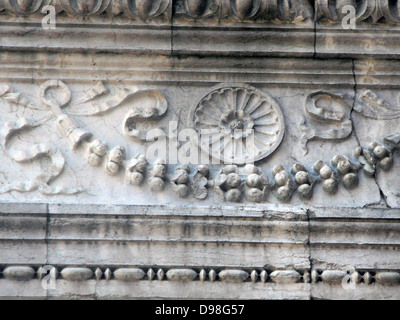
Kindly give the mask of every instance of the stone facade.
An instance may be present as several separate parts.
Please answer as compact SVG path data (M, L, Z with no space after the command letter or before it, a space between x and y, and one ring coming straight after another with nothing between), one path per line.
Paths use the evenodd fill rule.
M78 298L101 299L131 298L284 299L400 299L400 126L400 41L400 2L385 0L341 1L219 0L0 0L0 137L2 160L0 172L0 298ZM354 30L345 27L347 5L355 10Z

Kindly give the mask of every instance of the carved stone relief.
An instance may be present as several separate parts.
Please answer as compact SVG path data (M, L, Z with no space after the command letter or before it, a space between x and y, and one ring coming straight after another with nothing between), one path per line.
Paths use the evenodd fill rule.
M212 156L227 163L243 164L260 160L268 156L278 148L282 141L285 130L284 118L279 105L270 97L249 86L241 86L233 87L223 86L214 90L201 100L197 105L190 116L194 126L200 136L200 147L207 152L211 151ZM210 138L206 142L202 142L202 134Z
M102 117L120 108L131 108L121 120L120 135L134 139L126 141L132 144L146 144L146 131L139 130L137 126L144 121L157 121L167 113L168 105L165 95L157 90L143 89L118 89L111 92L105 83L98 83L81 92L79 99L74 100L68 85L60 80L50 80L39 86L38 95L41 103L37 106L20 94L14 93L9 86L1 86L1 97L6 103L46 114L41 120L23 118L5 123L1 134L3 148L14 162L28 162L47 157L51 160L34 180L2 185L1 192L29 192L37 190L46 195L71 194L82 192L82 188L61 186L53 187L49 185L61 175L66 164L64 155L55 147L40 143L23 150L13 151L10 146L10 137L18 132L27 131L53 119L59 132L71 146L72 151L80 155L81 149L88 165L103 170L105 174L117 179L123 171L125 178L118 180L129 188L144 188L156 193L169 188L180 198L206 199L212 190L222 201L268 203L272 196L281 202L290 202L294 194L304 201L309 201L317 184L321 183L325 194L335 194L342 184L346 190L356 189L360 182L359 174L362 170L367 176L374 177L378 169L388 171L393 167L400 140L398 133L391 135L364 148L358 147L352 155L340 154L327 161L327 159L318 160L312 168L298 162L290 168L280 164L269 170L251 164L267 157L281 145L285 130L283 114L277 102L261 91L246 85L222 85L210 89L210 93L201 99L190 113L189 118L193 126L201 136L203 129L211 130L211 138L218 133L228 137L231 147L238 141L243 141L254 135L254 145L245 144L246 149L236 153L234 158L225 161L225 166L216 169L211 165L171 165L162 157L150 163L144 154L131 155L125 148L119 145L112 146L106 141L99 140L86 130L78 126L72 117ZM307 138L317 137L337 141L352 134L353 126L350 118L351 108L341 96L327 92L311 93L306 99ZM375 119L399 117L399 110L389 106L375 94L364 90L359 97L364 104L353 109L363 116ZM216 150L223 151L230 144L221 144L221 140L209 139L213 143L218 143ZM161 137L164 129L158 128ZM207 150L204 145L198 146Z
M306 118L301 120L300 127L303 132L301 140L302 147L305 153L308 153L307 144L308 141L314 138L318 138L328 140L344 139L351 134L353 129L350 117L351 110L351 106L340 96L325 92L317 92L308 96L305 102L305 106Z
M353 131L353 123L351 117L353 111L354 111L366 118L377 120L387 120L400 118L400 103L398 107L393 107L389 105L376 94L370 90L362 90L358 100L362 103L354 103L354 108L341 96L331 93L319 91L309 95L305 101L305 112L306 116L300 121L300 128L303 133L301 140L301 145L306 155L308 152L307 144L309 140L316 138L324 140L333 140L344 139L350 136Z
M397 23L400 21L399 8L399 1L379 0L367 0L359 1L353 0L349 1L343 0L332 1L324 0L316 0L317 5L315 9L319 16L319 18L325 18L334 22L341 22L345 14L342 9L347 5L353 5L356 9L356 15L357 21L362 21L371 18L373 22L376 22L383 18L392 23Z
M43 7L50 4L56 6L56 11L59 15L64 12L71 16L86 17L104 15L112 17L124 16L133 19L156 19L162 16L171 16L172 6L177 16L183 15L187 18L194 19L206 19L212 17L220 19L231 18L237 21L261 20L297 22L307 20L314 20L314 16L320 20L326 20L339 23L345 14L341 11L345 5L353 5L356 9L357 21L371 20L375 23L383 19L390 23L400 23L400 18L398 1L382 0L365 0L359 1L353 0L349 1L339 0L334 1L322 0L313 1L303 0L290 0L286 1L268 0L150 0L95 0L91 1L83 0L61 0L57 2L53 0L0 0L0 12L3 8L9 13L17 15L25 15L40 14Z

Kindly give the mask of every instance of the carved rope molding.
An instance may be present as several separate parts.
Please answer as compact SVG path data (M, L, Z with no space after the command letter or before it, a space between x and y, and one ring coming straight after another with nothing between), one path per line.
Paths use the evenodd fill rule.
M272 21L277 20L289 22L295 22L318 19L339 23L344 16L343 7L350 5L356 7L357 21L369 21L373 22L384 21L391 23L400 23L400 1L384 0L365 0L361 1L351 0L318 0L314 1L304 0L0 0L0 10L13 15L26 16L37 14L43 15L48 13L42 9L48 5L55 6L57 14L65 13L70 16L77 17L86 17L103 15L111 17L121 16L131 19L156 19L161 17L171 19L173 14L177 17L181 16L193 20L215 18L220 20L229 18L238 21Z
M21 281L27 281L36 279L42 280L47 274L55 280L60 279L70 281L86 281L90 280L103 281L117 280L124 281L141 281L148 280L188 282L188 281L231 282L235 283L250 282L272 283L284 285L300 283L316 283L320 282L332 285L339 285L349 281L357 285L363 283L367 285L376 284L387 286L400 285L400 274L397 270L389 271L372 270L368 271L362 271L353 269L349 270L328 270L313 269L309 270L275 270L271 271L256 269L251 271L240 269L222 269L203 268L196 270L189 268L149 268L125 267L109 268L105 266L91 268L87 267L70 267L58 268L53 266L38 267L22 266L14 266L10 265L5 267L1 273L2 277L8 280ZM59 268L61 272L57 272Z

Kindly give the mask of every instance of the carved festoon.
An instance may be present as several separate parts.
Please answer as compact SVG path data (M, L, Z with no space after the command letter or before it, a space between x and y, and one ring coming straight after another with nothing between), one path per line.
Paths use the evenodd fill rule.
M351 190L359 186L359 174L361 170L371 177L376 177L378 168L388 172L393 166L400 139L398 134L388 136L381 142L373 142L366 148L359 147L355 152L353 158L349 155L338 155L329 161L320 160L311 169L298 162L291 167L277 165L269 172L252 164L244 165L247 159L251 162L265 158L278 148L282 141L285 128L281 109L272 98L249 86L220 86L201 99L190 114L189 119L199 135L199 147L205 151L210 150L200 141L204 132L212 138L204 141L219 151L210 155L222 159L227 165L215 174L210 165L176 165L170 175L167 171L168 167L167 161L160 158L150 164L143 153L132 158L122 146L109 146L107 142L98 140L89 132L80 128L72 117L96 117L105 115L111 111L133 105L123 121L122 132L126 134L128 126L131 137L136 129L128 124L152 118L156 121L167 113L168 102L161 92L154 90L119 90L111 92L104 83L100 82L88 89L79 101L72 100L70 88L63 81L50 80L40 86L39 95L42 105L32 103L22 95L14 92L9 86L1 86L1 99L11 106L46 114L41 120L28 119L23 117L16 121L6 123L2 131L2 146L12 161L24 163L45 157L51 158L51 166L42 168L43 172L32 181L5 184L0 191L4 193L13 191L26 192L37 190L47 195L79 193L82 188L50 187L49 184L61 175L66 164L65 158L60 151L43 143L35 144L24 150L13 151L10 147L12 136L42 125L54 119L59 132L76 152L83 148L87 164L93 167L103 167L108 175L118 178L121 172L125 172L125 179L128 185L147 188L154 192L162 192L168 184L180 198L192 197L198 200L205 200L212 189L223 201L236 202L248 201L257 203L268 202L271 195L283 202L289 202L295 193L303 200L311 200L314 189L320 182L326 194L335 194L342 182L345 188ZM307 96L305 105L307 126L308 138L317 137L338 141L354 131L350 117L350 107L343 97L329 92L317 92ZM372 91L366 91L361 96L361 101L369 104L354 110L365 118L380 120L387 118L386 110L390 110L392 118L397 116L398 107L390 107ZM146 143L145 131L137 136L137 142ZM227 159L218 153L229 149L230 155ZM180 148L179 144L172 144L173 148ZM165 133L162 128L156 132ZM235 162L240 165L228 165Z

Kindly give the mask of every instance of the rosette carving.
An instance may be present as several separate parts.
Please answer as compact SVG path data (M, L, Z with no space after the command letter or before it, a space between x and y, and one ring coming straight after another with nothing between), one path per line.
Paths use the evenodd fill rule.
M260 160L266 157L276 150L282 141L285 129L284 119L279 105L270 97L249 86L223 86L216 89L203 98L192 112L191 120L200 136L200 146L205 152L209 153L214 157L228 163L242 164Z

